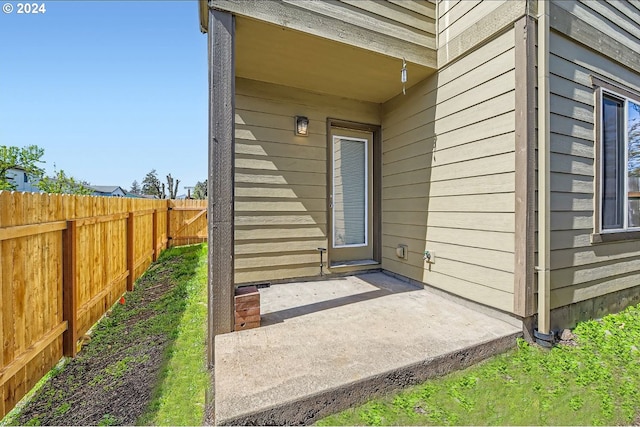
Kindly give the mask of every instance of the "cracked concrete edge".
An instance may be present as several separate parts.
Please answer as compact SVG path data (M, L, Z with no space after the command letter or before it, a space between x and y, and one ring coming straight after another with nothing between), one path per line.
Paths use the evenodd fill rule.
M240 416L215 420L217 425L309 425L329 415L408 386L419 384L429 379L442 376L454 371L463 369L497 354L503 353L516 346L516 340L524 335L519 331L508 335L493 339L452 352L374 376L360 380L338 387L268 408L244 414Z

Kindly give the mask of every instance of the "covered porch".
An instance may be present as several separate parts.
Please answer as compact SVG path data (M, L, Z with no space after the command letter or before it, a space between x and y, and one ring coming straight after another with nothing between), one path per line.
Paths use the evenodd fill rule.
M327 415L365 401L377 395L464 367L515 346L515 338L522 335L522 328L507 317L497 319L433 291L402 281L383 272L370 272L352 276L336 277L328 279L275 285L260 290L261 298L262 324L260 328L220 335L215 337L215 403L208 417L221 425L285 425L310 424Z
M409 77L403 88L408 90L435 72L434 47L424 46L412 54L412 44L369 33L365 39L353 31L320 31L345 21L337 15L330 19L280 21L258 16L243 2L213 2L208 10L211 72L210 149L209 364L215 372L214 396L208 419L222 425L275 425L307 424L379 394L466 366L512 347L522 327L509 318L497 319L435 293L382 272L382 226L379 219L382 215L382 150L383 103L403 92L402 68L406 65ZM372 182L364 187L365 210L362 245L374 255L356 259L375 261L376 272L341 277L351 258L336 259L334 210L337 140L363 141L364 178L353 182ZM233 285L314 277L318 279L274 285L261 290L262 327L234 333ZM294 3L268 2L282 14L294 11L307 17L302 5L321 6L318 2ZM328 248L323 265L332 276L321 278L319 248ZM308 120L304 137L292 126L300 115ZM413 249L422 270L421 241ZM296 27L300 22L315 22L313 29ZM372 134L371 139L351 133L364 130ZM396 47L388 50L374 49L388 43ZM351 35L349 39L335 39L334 34ZM375 147L369 161L368 147Z
M435 30L433 5L426 3L416 11L406 6L386 4L381 12L375 2L366 3L367 11L353 4L324 10L320 3L280 3L214 1L200 2L202 25L209 37L210 83L209 198L210 225L209 290L210 365L214 364L213 336L230 332L233 328L232 300L235 285L264 281L319 276L319 248L325 248L325 273L343 273L357 269L382 268L382 153L381 122L382 104L435 72ZM354 212L347 212L341 174L357 183ZM356 153L342 162L342 145ZM386 17L388 7L398 20L391 24ZM336 241L354 229L358 237ZM304 133L298 133L297 119L304 118ZM402 22L408 13L415 18L410 25ZM352 17L358 25L346 22L344 13ZM376 17L374 26L363 14ZM306 16L310 19L308 26L300 26ZM284 19L289 13L297 19Z

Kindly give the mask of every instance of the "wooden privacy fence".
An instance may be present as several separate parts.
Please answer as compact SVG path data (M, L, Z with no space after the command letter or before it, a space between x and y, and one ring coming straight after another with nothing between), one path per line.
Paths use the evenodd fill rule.
M164 200L0 192L0 391L0 419L64 356L75 356L77 349L77 340L128 290L132 290L135 280L142 275L152 261L167 247L206 241L206 200Z
M169 234L169 246L179 246L196 243L200 243L206 241L208 232L207 223L207 210L206 201L200 200L169 200L170 215L168 217L168 227L171 231Z

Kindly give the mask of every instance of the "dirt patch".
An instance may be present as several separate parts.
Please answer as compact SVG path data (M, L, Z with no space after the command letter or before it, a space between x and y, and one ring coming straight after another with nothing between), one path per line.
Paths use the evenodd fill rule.
M562 345L567 346L574 347L578 345L577 338L570 329L564 329L559 335L558 345Z
M124 304L117 303L95 327L82 350L76 358L68 360L62 369L58 369L22 408L19 417L14 421L19 425L133 425L149 408L156 384L161 380L163 361L172 344L184 307L184 291L179 284L190 271L185 269L181 259L177 257L152 266L138 282L135 291L125 294Z
M27 407L20 419L21 423L36 423L44 425L61 425L134 424L136 420L144 411L152 394L155 376L162 360L162 350L167 341L160 339L156 341L150 339L142 346L136 346L135 351L124 358L112 352L104 352L103 357L79 358L70 362L63 371L46 384L39 395Z

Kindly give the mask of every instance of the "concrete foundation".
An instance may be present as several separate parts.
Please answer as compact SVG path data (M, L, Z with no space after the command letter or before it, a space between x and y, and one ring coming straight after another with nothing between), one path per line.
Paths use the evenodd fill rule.
M569 305L553 309L551 312L551 330L557 331L567 328L572 329L580 322L591 319L601 318L606 315L619 312L631 305L635 305L640 303L640 287L633 287Z

